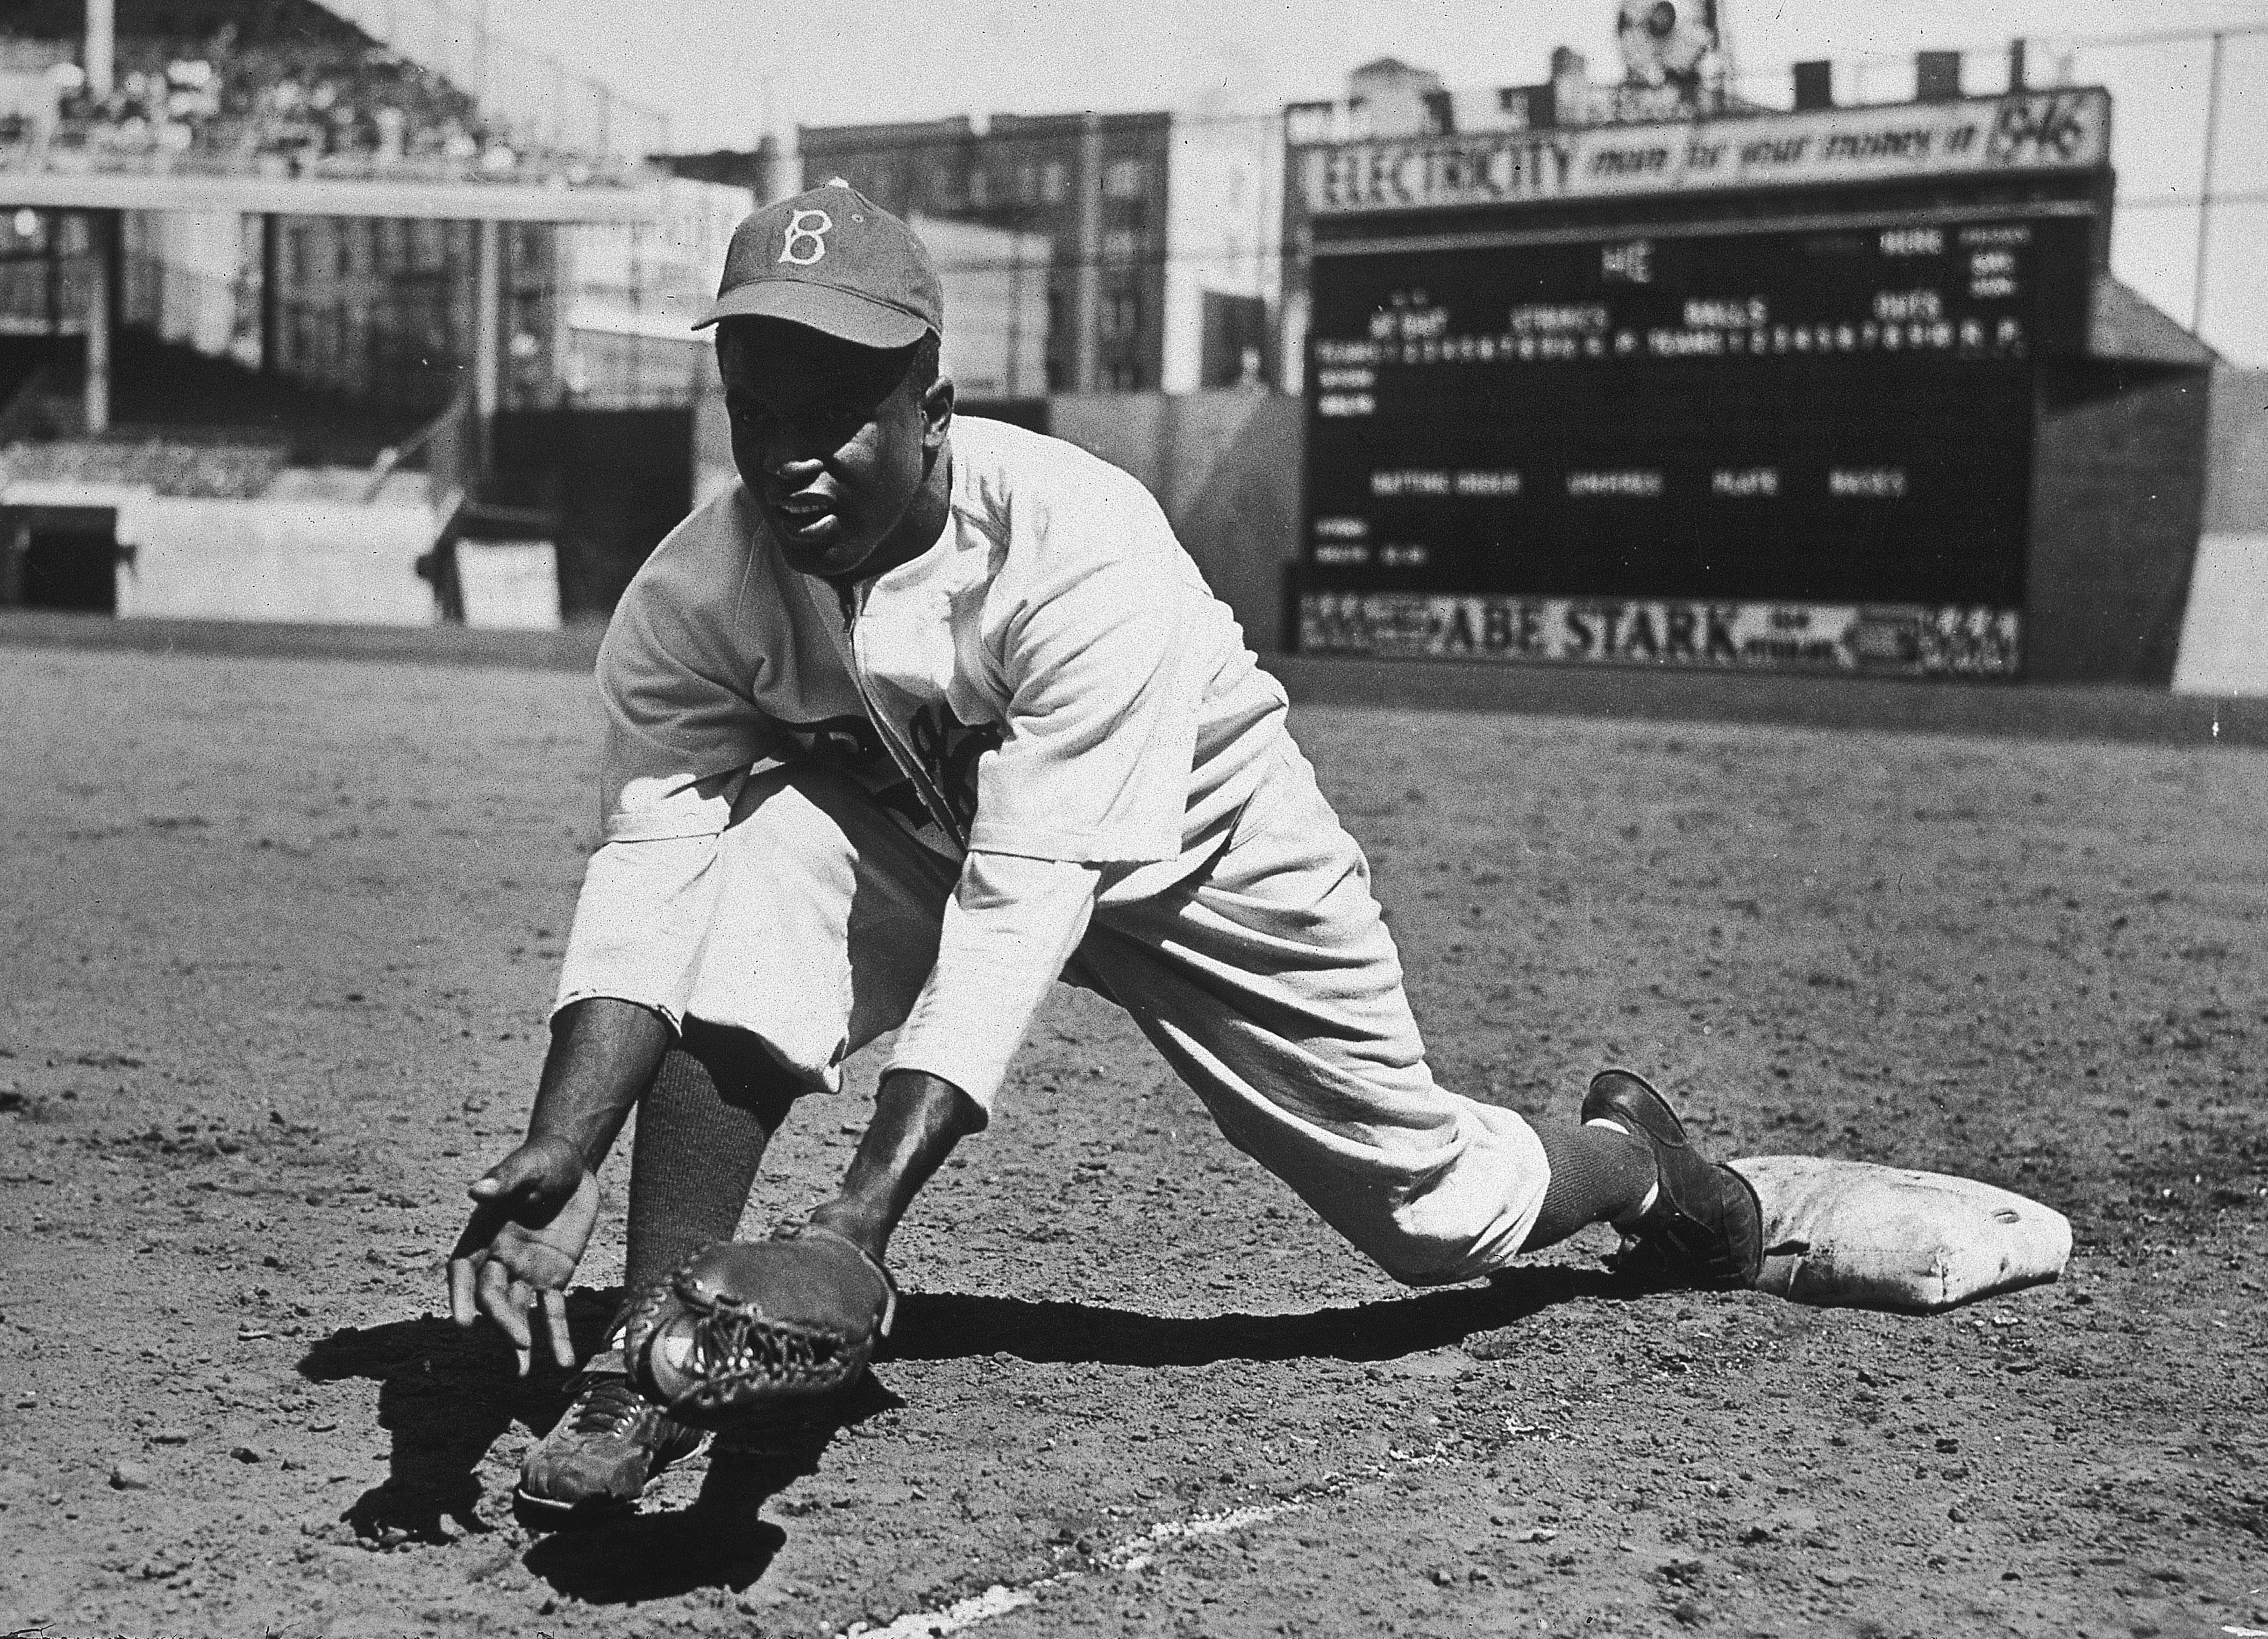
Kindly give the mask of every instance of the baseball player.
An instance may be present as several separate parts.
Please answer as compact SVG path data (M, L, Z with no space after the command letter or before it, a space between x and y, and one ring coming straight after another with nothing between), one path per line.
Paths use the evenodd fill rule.
M943 298L928 253L904 224L839 180L756 211L737 229L711 311L740 483L686 518L634 579L611 622L597 669L608 718L602 845L591 859L564 959L550 1043L526 1141L470 1187L476 1204L450 1266L457 1322L489 1314L528 1363L539 1307L556 1359L571 1366L563 1295L598 1217L595 1170L635 1106L625 1275L633 1296L736 1228L765 1145L798 1097L836 1091L847 1056L895 1029L872 1120L836 1194L812 1211L807 1231L848 1241L879 1271L895 1225L956 1143L986 1127L1007 1066L1050 984L1064 977L1123 1006L1238 1147L1262 1162L1366 1255L1408 1284L1472 1281L1597 1221L1617 1224L1667 1279L1731 1287L1754 1281L1763 1234L1754 1191L1690 1149L1670 1107L1638 1077L1610 1069L1591 1084L1578 1122L1532 1121L1435 1084L1359 849L1340 826L1285 726L1286 702L1137 481L1069 445L995 422L955 418L954 385L939 371ZM538 1509L627 1502L700 1438L632 1385L617 1336L581 1373L569 1415L525 1459L519 1494Z

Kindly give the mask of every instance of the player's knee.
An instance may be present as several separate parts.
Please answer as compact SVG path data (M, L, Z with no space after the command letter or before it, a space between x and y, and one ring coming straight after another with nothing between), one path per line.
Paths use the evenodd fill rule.
M1388 1227L1370 1233L1347 1236L1353 1245L1389 1276L1403 1285L1419 1288L1455 1283L1472 1279L1485 1271L1475 1268L1474 1248L1462 1242L1452 1243Z
M1392 1261L1373 1258L1383 1270L1399 1283L1416 1289L1457 1283L1475 1279L1484 1271L1471 1268L1469 1256L1461 1254L1453 1259L1432 1258Z

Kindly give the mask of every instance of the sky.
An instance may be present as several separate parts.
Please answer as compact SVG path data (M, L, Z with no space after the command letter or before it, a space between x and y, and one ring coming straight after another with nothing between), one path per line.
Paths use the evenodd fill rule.
M766 128L1018 113L1170 109L1214 117L1276 113L1285 102L1341 95L1347 70L1387 54L1440 72L1452 86L1534 83L1545 77L1550 48L1567 43L1590 56L1594 77L1616 77L1615 0L1144 0L1137 4L1073 4L1062 0L486 0L491 29L666 114L674 149L747 148ZM2267 0L1719 0L1736 69L1776 92L1792 60L1835 58L1839 94L1852 101L1901 99L1900 68L1918 48L1972 48L1971 90L1999 88L2007 40L2021 34L2039 41L2252 26L2268 30ZM2201 183L2208 43L2082 49L2074 77L2112 85L2123 201L2114 248L2117 271L2186 322L2195 297L2198 213L2191 203ZM2230 206L2213 213L2203 330L2236 356L2268 364L2268 302L2252 272L2268 254L2268 202ZM2217 191L2268 190L2268 34L2231 42L2225 70Z

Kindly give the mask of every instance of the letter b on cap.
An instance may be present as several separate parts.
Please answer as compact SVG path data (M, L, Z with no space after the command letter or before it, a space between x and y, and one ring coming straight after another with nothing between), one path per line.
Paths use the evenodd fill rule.
M803 209L796 211L791 219L777 262L804 267L814 265L823 259L827 251L825 236L834 226L831 217L824 209Z

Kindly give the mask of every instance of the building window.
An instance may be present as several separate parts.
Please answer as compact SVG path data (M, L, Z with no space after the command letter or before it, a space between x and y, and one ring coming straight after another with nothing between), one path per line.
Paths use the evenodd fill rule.
M1104 256L1106 262L1125 264L1135 262L1141 254L1143 237L1138 230L1125 228L1113 228L1104 235Z
M1102 317L1104 334L1115 337L1130 337L1138 334L1140 328L1141 305L1139 294L1128 292L1112 295L1104 305Z
M981 208L987 206L990 202L989 179L985 172L981 169L972 170L968 182L968 195L971 205Z
M1104 192L1108 197L1123 200L1139 199L1145 195L1147 188L1147 166L1141 159L1121 158L1109 162L1104 171Z
M1041 190L1043 202L1051 204L1063 202L1067 192L1067 168L1062 160L1049 160L1044 165L1042 174Z

